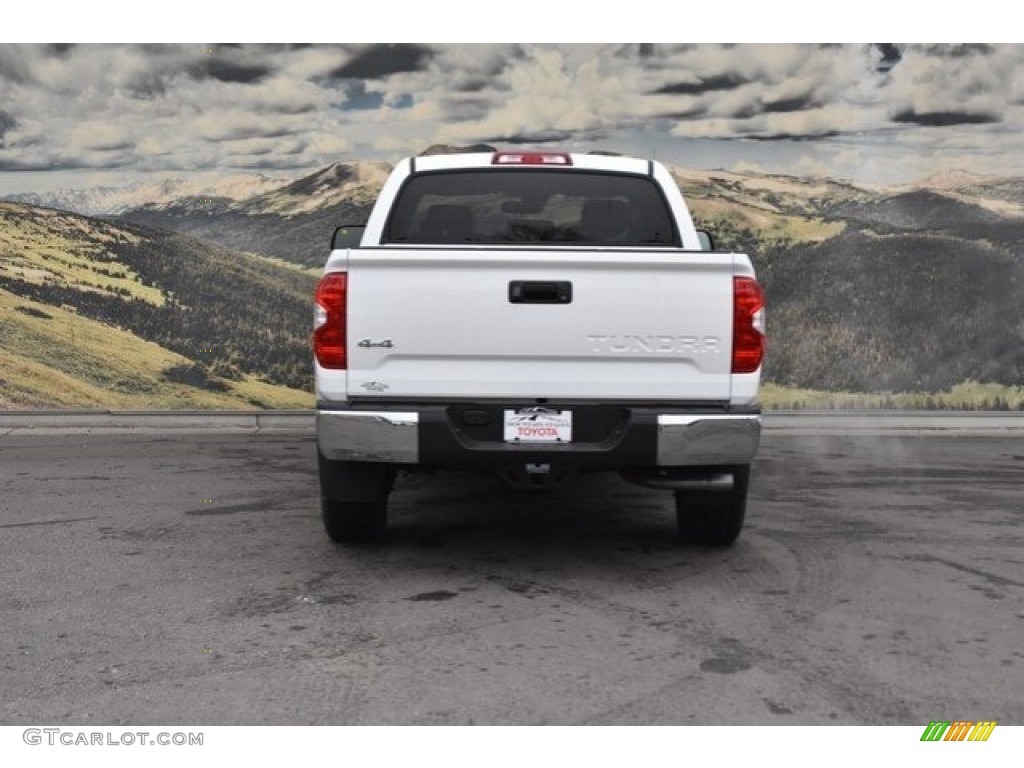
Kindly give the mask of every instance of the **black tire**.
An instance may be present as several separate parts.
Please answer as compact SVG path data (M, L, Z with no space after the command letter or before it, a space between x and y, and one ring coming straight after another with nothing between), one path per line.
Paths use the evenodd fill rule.
M326 533L333 540L339 542L359 542L378 541L384 539L387 533L387 500L394 481L395 471L392 467L383 464L331 461L319 455L319 471L322 517Z
M734 487L728 491L675 491L678 535L685 542L712 547L724 547L733 544L739 536L744 522L749 480L750 465L741 465L732 468Z
M374 502L344 502L334 501L322 495L322 517L325 530L329 538L334 541L348 543L381 541L387 537L387 505L386 500Z

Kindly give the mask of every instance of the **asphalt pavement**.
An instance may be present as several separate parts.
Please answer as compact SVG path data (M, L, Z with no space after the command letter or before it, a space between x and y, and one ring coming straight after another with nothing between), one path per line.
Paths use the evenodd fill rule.
M401 477L392 498L393 539L384 545L356 547L331 544L320 529L312 421L309 413L245 414L0 413L0 690L0 725L453 724L839 724L924 725L937 718L1024 723L1024 419L1019 415L770 414L752 480L747 527L734 548L707 551L675 540L671 495L596 474L554 494L513 492L492 479L458 473Z

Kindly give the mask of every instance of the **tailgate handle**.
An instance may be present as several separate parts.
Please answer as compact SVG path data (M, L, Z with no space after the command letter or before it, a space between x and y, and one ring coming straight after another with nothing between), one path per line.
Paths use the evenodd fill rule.
M509 286L509 302L527 304L566 304L572 302L572 283L568 281L510 281Z

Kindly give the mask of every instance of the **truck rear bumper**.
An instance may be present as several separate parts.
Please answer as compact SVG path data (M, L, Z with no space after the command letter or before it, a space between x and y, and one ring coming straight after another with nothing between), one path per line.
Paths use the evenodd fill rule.
M562 444L511 444L459 426L451 407L438 405L396 410L317 410L317 436L320 453L328 460L446 466L473 466L530 462L553 462L593 468L715 466L745 464L753 460L759 444L761 425L760 414L662 412L658 408L618 407L614 414L599 417L610 425L599 439Z
M328 460L419 464L419 413L415 411L350 411L318 410L316 420L317 441L320 453Z
M748 463L754 458L759 444L761 425L760 416L755 414L733 415L709 415L659 414L657 418L658 429L657 446L657 466L723 465Z

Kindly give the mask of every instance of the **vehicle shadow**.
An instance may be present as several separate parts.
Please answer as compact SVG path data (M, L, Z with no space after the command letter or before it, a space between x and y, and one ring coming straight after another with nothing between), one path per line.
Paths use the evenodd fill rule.
M401 478L391 496L389 537L385 542L368 545L336 545L339 556L365 564L402 562L411 567L443 571L459 570L496 571L522 578L547 572L565 575L601 574L598 581L643 584L658 572L713 569L743 557L749 546L741 539L733 547L719 549L693 546L679 540L676 531L674 500L671 492L648 489L625 482L615 473L597 473L579 477L567 487L552 491L523 491L510 488L497 478L465 473L442 473Z

